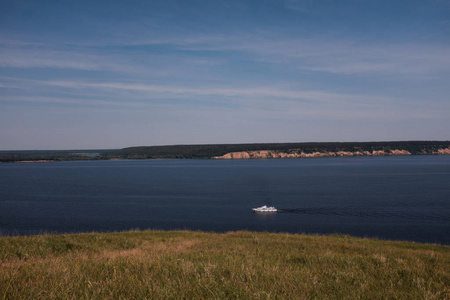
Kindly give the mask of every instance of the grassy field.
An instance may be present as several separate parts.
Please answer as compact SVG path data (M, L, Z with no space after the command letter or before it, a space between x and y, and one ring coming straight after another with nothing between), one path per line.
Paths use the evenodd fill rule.
M150 298L227 299L231 298L272 299L450 299L450 247L403 242L395 242L356 238L338 235L324 236L239 232L232 232L223 234L185 231L130 231L132 232L10 237L0 237L0 299L141 299Z

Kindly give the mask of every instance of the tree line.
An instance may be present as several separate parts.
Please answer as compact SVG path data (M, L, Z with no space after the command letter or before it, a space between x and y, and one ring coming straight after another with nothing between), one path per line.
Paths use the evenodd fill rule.
M231 152L255 151L268 150L282 152L289 152L294 151L307 153L320 152L332 152L345 151L347 152L389 150L405 150L414 155L432 154L441 149L450 147L450 141L395 141L391 142L319 142L297 143L264 143L242 144L220 144L186 145L150 146L130 147L116 150L112 149L108 150L64 150L18 151L0 151L0 162L9 162L32 161L46 160L53 161L88 160L131 159L209 159L217 156L221 156Z

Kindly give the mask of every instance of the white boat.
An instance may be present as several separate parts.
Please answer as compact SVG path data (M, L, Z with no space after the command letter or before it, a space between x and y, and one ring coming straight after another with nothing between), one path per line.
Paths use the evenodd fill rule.
M274 207L273 206L269 207L265 205L257 208L252 208L253 212L277 212L277 209Z

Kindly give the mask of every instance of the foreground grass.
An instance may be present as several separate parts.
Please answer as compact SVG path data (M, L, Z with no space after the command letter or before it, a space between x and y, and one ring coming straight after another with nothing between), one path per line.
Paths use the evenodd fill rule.
M221 234L183 231L133 231L116 233L98 233L63 235L48 235L0 238L0 299L133 299L156 298L208 298L223 299L227 298L332 299L450 299L450 247L402 242L391 242L342 236L323 236L238 232Z

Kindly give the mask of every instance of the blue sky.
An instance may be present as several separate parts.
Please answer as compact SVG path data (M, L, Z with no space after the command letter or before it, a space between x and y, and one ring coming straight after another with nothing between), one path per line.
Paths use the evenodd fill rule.
M450 140L450 0L414 1L345 1L282 0L236 1L214 0L192 1L41 1L1 0L0 5L0 150L25 149L99 149L146 145L226 143L417 140Z

